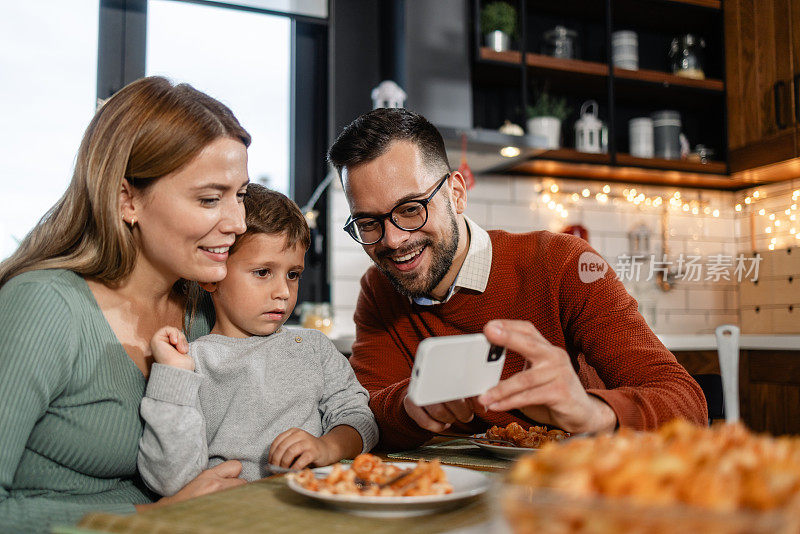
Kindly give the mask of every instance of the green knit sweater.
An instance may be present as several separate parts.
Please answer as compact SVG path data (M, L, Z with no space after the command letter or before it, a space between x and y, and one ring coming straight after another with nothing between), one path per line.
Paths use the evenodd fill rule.
M74 523L89 511L132 513L135 505L150 502L151 497L138 477L136 469L138 442L142 432L139 406L145 390L145 379L116 337L83 278L67 270L38 270L18 275L0 289L0 532L47 532L51 525ZM191 339L209 333L211 316L207 306L203 306L195 319Z

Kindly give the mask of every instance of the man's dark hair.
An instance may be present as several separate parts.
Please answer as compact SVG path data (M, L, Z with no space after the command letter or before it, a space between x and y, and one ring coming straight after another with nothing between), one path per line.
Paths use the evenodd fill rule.
M379 108L362 115L356 119L345 128L328 151L328 160L341 176L343 167L351 168L372 161L385 153L392 142L400 140L414 143L419 149L426 164L433 167L443 167L443 171L450 169L442 136L436 128L423 116L403 108Z
M249 183L247 187L247 194L244 199L246 230L244 234L238 236L230 250L231 255L240 243L249 236L259 234L276 235L284 235L286 239L286 247L290 248L299 245L306 250L310 247L310 231L305 217L296 203L281 193L267 188L257 183Z

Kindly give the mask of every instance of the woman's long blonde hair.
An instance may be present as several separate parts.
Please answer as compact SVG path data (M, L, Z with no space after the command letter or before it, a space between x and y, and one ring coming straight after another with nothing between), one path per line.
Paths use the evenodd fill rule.
M110 284L125 279L133 270L137 254L137 247L130 231L121 219L120 194L123 180L142 191L161 177L177 170L189 162L208 144L221 137L237 138L249 147L250 137L227 106L186 84L174 85L163 77L147 77L129 84L110 98L96 113L83 136L71 182L62 198L49 210L22 241L14 254L0 264L0 288L12 277L31 270L60 268L71 270L85 277L92 277Z

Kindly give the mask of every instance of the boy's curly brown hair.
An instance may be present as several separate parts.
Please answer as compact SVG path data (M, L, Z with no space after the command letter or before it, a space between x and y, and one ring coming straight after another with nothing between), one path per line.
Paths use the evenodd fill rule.
M299 244L307 251L310 246L310 231L305 217L296 203L281 193L267 188L259 184L249 183L247 189L247 194L244 199L246 214L245 220L247 228L244 234L238 236L229 253L233 253L242 240L250 235L261 234L283 234L286 239L286 248L291 248Z

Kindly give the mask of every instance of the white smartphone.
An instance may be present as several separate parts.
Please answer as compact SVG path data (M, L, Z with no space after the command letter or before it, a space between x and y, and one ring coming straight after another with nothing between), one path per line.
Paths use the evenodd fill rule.
M409 399L419 406L423 406L476 396L483 393L498 383L503 369L505 358L505 349L489 343L485 336L480 334L473 334L425 338L419 345L416 354L408 391Z

